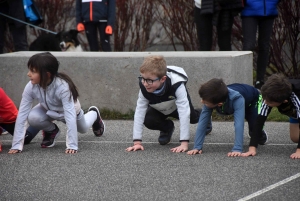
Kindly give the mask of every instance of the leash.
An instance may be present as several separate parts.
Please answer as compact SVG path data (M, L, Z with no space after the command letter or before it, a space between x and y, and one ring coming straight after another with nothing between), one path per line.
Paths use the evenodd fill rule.
M4 16L11 19L19 22L33 27L47 32L51 33L56 35L58 33L54 32L53 32L49 30L39 27L23 21L12 17L7 15L0 12L0 15Z

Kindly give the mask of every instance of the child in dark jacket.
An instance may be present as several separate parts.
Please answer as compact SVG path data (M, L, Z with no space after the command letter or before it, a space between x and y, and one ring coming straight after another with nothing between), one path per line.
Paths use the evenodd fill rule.
M196 132L195 141L193 150L188 151L188 155L201 154L203 146L205 135L205 126L211 118L212 112L215 108L218 114L225 115L229 115L233 114L234 118L235 134L235 139L234 146L228 154L229 157L240 156L242 153L243 146L244 124L244 119L246 119L248 123L249 127L249 135L252 136L255 121L258 115L259 104L261 100L259 91L250 85L237 83L226 86L222 79L214 78L207 82L202 85L199 90L199 94L202 99L201 102L204 104ZM258 143L265 144L267 140L267 134L261 128L260 132L263 136Z
M260 113L257 118L252 137L250 141L249 148L248 152L242 154L242 156L255 156L258 145L258 140L260 136L259 130L261 130L265 122L273 107L277 107L280 113L286 115L291 118L297 120L299 123L300 115L300 99L299 101L300 93L300 79L287 79L284 75L278 74L273 74L267 79L266 83L262 86L261 90L262 96L264 100L261 107ZM293 159L300 159L300 149L299 132L291 132L291 140L298 143L297 147L296 152L289 156Z

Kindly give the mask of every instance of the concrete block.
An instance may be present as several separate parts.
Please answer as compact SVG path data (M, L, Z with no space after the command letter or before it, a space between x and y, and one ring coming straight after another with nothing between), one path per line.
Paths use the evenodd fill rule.
M64 72L70 76L78 88L80 96L79 98L83 109L87 109L91 104L103 108L114 109L122 112L126 112L131 109L135 109L139 88L138 84L139 68L143 61L144 57L151 55L162 55L166 58L167 65L173 65L183 67L186 71L189 77L187 86L193 103L195 107L201 107L198 91L201 84L213 78L223 78L226 84L235 83L244 83L252 85L253 73L253 55L251 51L209 52L195 52L52 52L53 55L57 57L60 62L59 72ZM28 69L27 64L29 58L39 52L14 52L0 55L0 85L8 94L18 107L19 106L23 90L26 84L29 80L27 76Z

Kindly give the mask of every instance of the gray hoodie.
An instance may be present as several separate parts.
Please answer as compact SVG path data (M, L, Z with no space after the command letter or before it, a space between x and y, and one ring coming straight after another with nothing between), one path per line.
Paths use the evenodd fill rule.
M33 101L36 100L40 103L42 107L49 111L53 111L59 114L60 118L56 120L61 120L65 121L68 129L67 131L66 142L67 149L71 149L78 150L77 122L76 124L76 111L72 95L70 99L70 92L68 83L62 79L56 77L52 82L45 90L37 84L32 84L31 81L28 82L23 92L15 127L12 145L11 149L22 150L25 135L27 118L32 108Z

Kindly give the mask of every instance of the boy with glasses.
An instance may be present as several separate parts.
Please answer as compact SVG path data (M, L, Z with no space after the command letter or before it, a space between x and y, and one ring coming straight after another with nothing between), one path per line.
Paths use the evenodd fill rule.
M192 104L186 87L186 83L188 79L186 72L182 68L174 66L167 66L165 59L161 56L148 56L144 61L140 68L139 84L140 88L134 119L133 138L134 143L133 146L127 148L126 151L131 151L144 150L142 142L143 123L148 129L155 130L159 130L160 134L158 140L159 144L164 145L168 144L170 141L175 128L172 120L168 119L168 116L180 120L180 139L181 145L170 150L173 152L184 152L188 150L188 144L190 136L189 127L190 123L195 124L198 122L201 111L199 110L195 110ZM212 128L210 123L208 123L206 134L211 132Z

